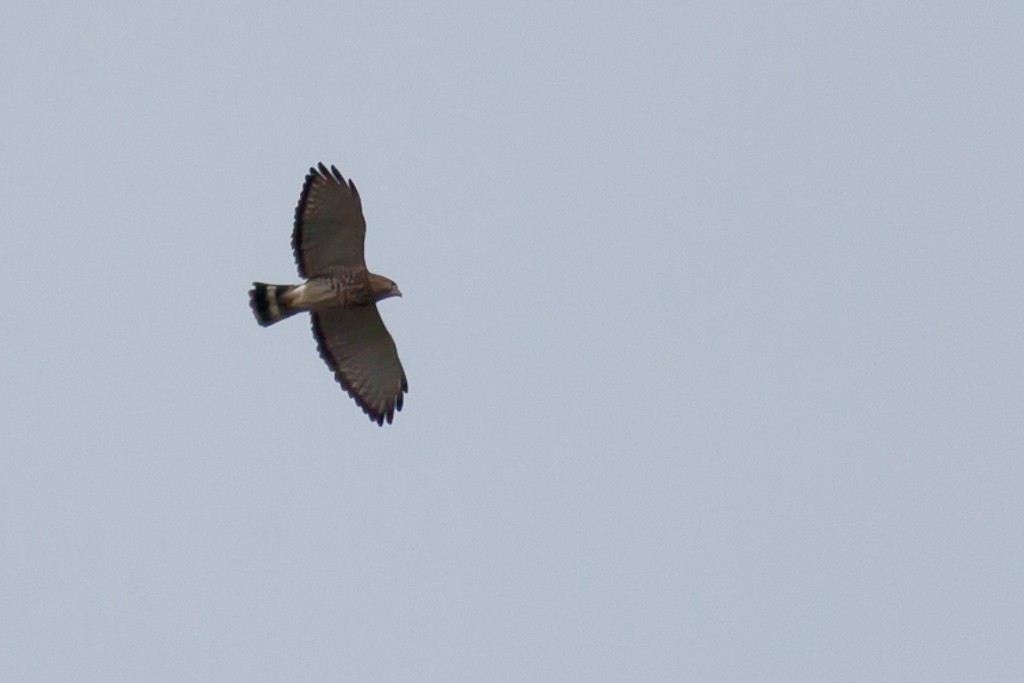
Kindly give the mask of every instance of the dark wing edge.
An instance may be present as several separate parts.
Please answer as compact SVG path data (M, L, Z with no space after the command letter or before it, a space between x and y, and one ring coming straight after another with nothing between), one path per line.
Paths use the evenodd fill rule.
M313 333L317 343L318 353L331 370L339 384L369 418L371 422L375 422L381 427L385 421L391 425L396 411L401 411L404 403L404 394L408 392L408 383L403 367L401 378L401 391L388 401L382 410L378 410L370 404L352 388L351 382L339 369L321 330L319 316L312 312L311 317Z
M310 193L314 186L322 182L331 182L349 191L361 209L361 199L354 183L351 179L347 181L333 164L329 169L320 161L316 168L310 167L305 179L295 211L294 225L291 243L293 253L300 277L308 280L307 269L302 254L302 240L304 216Z

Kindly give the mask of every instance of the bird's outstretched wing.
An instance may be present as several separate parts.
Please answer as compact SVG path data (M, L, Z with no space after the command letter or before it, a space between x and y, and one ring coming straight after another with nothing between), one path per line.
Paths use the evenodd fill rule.
M401 410L408 385L394 342L383 322L374 304L347 309L338 307L312 313L312 326L321 356L334 373L337 380L368 416L380 426L385 420L391 424L396 410Z
M296 210L292 241L292 245L300 276L306 278L335 274L340 271L355 268L365 268L364 245L366 225L358 192L351 180L346 181L334 166L329 169L321 162L317 168L311 168L306 178Z

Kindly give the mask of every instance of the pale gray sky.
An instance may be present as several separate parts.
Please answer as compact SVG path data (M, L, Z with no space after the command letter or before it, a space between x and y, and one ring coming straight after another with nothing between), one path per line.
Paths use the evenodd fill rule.
M0 507L0 681L1024 681L1024 324L1024 5L1018 2L639 2L395 3L12 2L0 11ZM365 200L370 268L397 280L406 296L381 304L411 381L406 407L389 428L372 425L334 383L302 318L261 330L246 305L251 280L295 281L288 238L305 170L321 159L354 178Z

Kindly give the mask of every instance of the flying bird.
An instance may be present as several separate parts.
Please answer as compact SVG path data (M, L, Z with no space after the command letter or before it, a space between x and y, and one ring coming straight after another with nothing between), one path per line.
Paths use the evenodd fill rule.
M376 302L401 294L395 281L368 271L364 256L365 221L359 194L353 182L344 178L333 165L329 169L321 162L317 168L309 168L295 213L292 246L302 283L297 285L275 285L255 281L249 295L252 310L260 326L268 326L303 311L310 311L313 332L320 354L341 385L370 419L380 425L392 422L396 410L401 410L408 383L394 343L377 310Z

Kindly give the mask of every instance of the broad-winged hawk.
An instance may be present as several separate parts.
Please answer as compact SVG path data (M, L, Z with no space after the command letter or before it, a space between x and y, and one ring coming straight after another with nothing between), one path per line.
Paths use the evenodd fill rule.
M366 228L359 194L352 180L346 181L333 165L329 169L321 163L307 174L295 214L292 245L300 276L306 281L298 285L274 285L255 281L249 293L251 307L259 325L268 326L304 310L311 313L313 333L321 356L334 373L337 380L368 416L379 425L392 422L396 410L401 410L408 385L395 345L378 312L376 302L402 293L391 279L368 272L364 257L364 240Z

